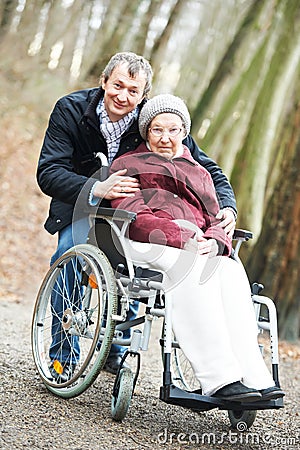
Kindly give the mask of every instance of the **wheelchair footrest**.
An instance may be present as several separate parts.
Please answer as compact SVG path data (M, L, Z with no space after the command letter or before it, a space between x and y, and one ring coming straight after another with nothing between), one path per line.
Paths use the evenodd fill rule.
M261 401L245 403L224 401L220 399L191 392L186 391L171 384L171 385L160 386L160 400L164 401L165 403L172 404L199 411L206 411L214 408L218 408L221 410L233 410L238 411L251 410L278 409L284 407L282 398L275 400Z
M283 400L283 398L279 398L275 400L264 400L246 403L246 402L241 403L235 402L226 402L225 407L220 405L219 409L228 410L234 410L238 411L249 410L254 410L275 409L279 409L284 407Z
M160 399L166 403L180 406L200 411L204 411L223 406L225 404L222 400L192 392L185 391L171 384L172 385L161 386L160 391Z

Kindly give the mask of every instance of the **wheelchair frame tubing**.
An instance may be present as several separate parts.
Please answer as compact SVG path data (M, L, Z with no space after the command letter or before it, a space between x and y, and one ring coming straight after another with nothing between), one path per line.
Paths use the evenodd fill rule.
M170 294L165 293L165 310L164 333L164 361L163 382L163 386L172 385L171 362L172 340L172 300Z

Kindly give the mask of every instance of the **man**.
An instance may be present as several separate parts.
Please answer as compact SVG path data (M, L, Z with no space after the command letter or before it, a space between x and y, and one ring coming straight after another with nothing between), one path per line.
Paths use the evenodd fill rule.
M83 188L86 193L86 204L95 205L102 199L111 200L116 198L132 196L139 188L137 179L126 176L126 169L117 172L104 181L97 181L91 176L102 166L97 154L101 152L107 156L109 163L121 155L137 148L142 141L137 124L139 112L151 89L152 71L150 64L142 57L130 52L123 52L113 56L103 71L101 78L101 86L76 92L61 98L56 104L50 118L38 164L37 177L38 183L42 191L52 198L49 215L45 225L46 230L52 234L59 232L57 249L51 260L51 264L74 244L72 219L76 202ZM228 180L219 167L200 150L192 138L188 136L183 143L190 149L193 157L211 173L218 196L221 209L219 217L226 232L231 236L235 227L236 207L234 195ZM122 353L125 349L119 346L113 345L105 367L110 373L116 373L121 360ZM88 221L78 229L76 243L85 242L88 231ZM62 383L69 378L68 366L64 368L64 373L60 375ZM137 311L137 305L133 305L127 317L132 319ZM54 355L58 344L53 336L53 342L50 351ZM59 298L54 301L60 302Z

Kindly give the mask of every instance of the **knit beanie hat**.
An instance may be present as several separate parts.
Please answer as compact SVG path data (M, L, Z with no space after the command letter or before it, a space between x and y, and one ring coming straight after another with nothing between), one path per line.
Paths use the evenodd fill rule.
M143 107L140 113L139 118L139 129L141 136L145 141L147 137L147 131L150 124L153 119L158 115L162 113L173 113L178 115L182 120L185 130L184 138L189 134L191 125L191 121L189 112L183 100L180 98L170 94L160 94L148 100Z

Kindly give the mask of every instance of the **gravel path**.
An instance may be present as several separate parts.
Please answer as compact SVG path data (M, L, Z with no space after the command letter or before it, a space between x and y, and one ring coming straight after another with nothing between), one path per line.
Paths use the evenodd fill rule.
M281 353L281 383L286 392L284 409L278 410L260 411L251 429L245 433L230 431L227 413L215 410L204 413L198 413L165 404L158 399L161 374L161 366L159 348L157 341L160 332L161 320L155 322L150 350L142 355L142 367L138 383L128 414L122 423L117 423L112 420L110 414L110 395L114 377L102 372L94 384L78 398L66 400L56 397L46 390L36 373L31 355L30 336L30 324L33 305L28 303L3 302L0 298L1 332L2 344L0 350L1 361L0 370L0 417L1 421L0 448L9 450L28 449L116 450L143 449L268 449L300 449L300 356L299 346L285 346Z

